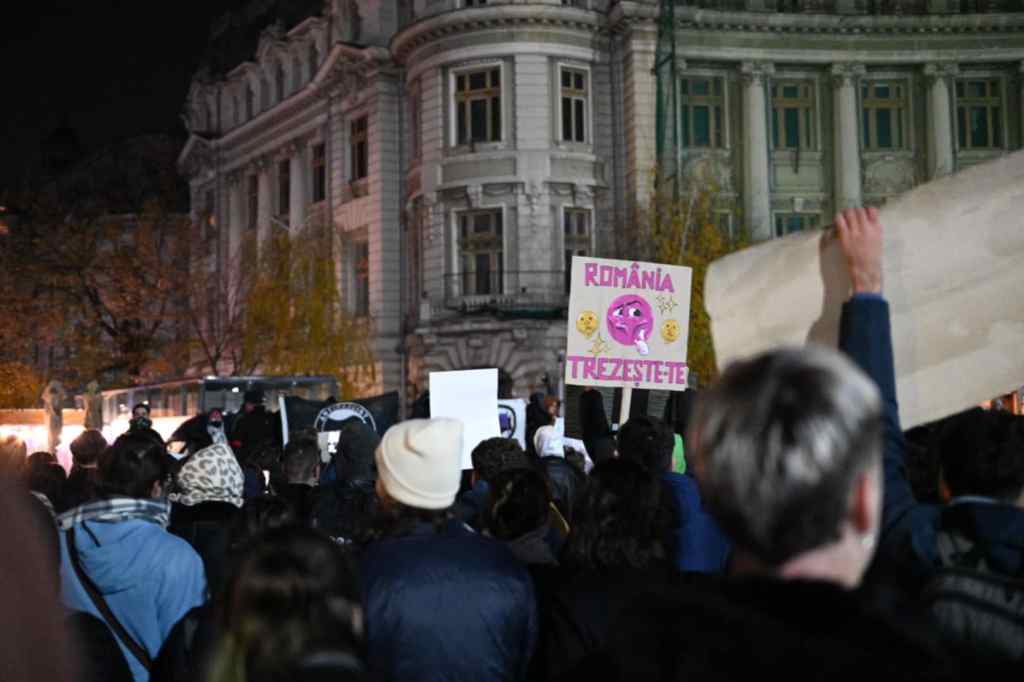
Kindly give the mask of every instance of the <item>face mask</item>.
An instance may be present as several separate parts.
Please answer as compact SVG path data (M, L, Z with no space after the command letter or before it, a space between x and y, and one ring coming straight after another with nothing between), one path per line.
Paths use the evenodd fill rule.
M210 420L209 425L211 428L218 429L222 428L223 425L221 421L211 421Z
M150 428L152 424L152 420L147 417L143 416L135 417L130 421L130 427L135 429L139 429Z

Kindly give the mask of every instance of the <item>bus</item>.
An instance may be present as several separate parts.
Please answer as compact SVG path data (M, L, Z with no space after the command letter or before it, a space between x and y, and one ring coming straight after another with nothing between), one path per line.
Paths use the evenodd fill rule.
M265 404L270 411L276 411L279 397L296 396L312 400L325 400L338 394L337 380L331 376L206 376L102 391L103 432L109 441L128 430L132 409L139 404L148 404L154 429L167 441L181 423L187 419L215 408L227 413L237 412L242 408L244 392L260 388L265 393Z

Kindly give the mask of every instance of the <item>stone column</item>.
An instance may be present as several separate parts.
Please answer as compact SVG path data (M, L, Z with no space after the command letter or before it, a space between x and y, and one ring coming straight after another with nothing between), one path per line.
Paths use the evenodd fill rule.
M270 164L266 160L262 160L257 164L258 180L258 195L257 228L260 244L267 240L274 228L272 221L272 189Z
M230 221L229 219L226 255L224 268L227 287L228 305L232 310L235 305L239 287L233 285L240 279L243 248L242 242L245 237L254 238L255 236L246 234L244 208L245 176L239 173L235 173L229 176L228 194Z
M832 68L834 103L835 206L836 210L860 206L862 202L860 151L858 128L858 118L859 110L857 94L859 79L866 72L863 64L834 64Z
M1019 145L1024 148L1024 61L1021 61L1019 65L1019 74L1018 81L1020 92L1020 107L1019 111L1020 119L1020 128L1019 133L1021 136Z
M290 202L289 225L294 229L303 229L309 200L307 190L307 178L309 171L307 148L304 144L298 144L293 147L290 162Z
M743 134L744 152L744 207L746 220L754 242L770 239L773 234L771 222L767 116L767 102L766 79L774 73L773 63L745 62L741 66L743 86L744 130Z
M935 63L926 65L924 71L928 84L928 126L929 143L928 171L930 180L950 174L954 171L954 131L951 116L950 81L959 73L957 65L952 63Z

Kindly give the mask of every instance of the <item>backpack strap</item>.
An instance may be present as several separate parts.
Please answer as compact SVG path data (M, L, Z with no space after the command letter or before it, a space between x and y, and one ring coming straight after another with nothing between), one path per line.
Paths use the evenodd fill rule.
M66 542L71 564L80 583L107 624L120 641L142 665L148 673L152 668L153 662L148 652L128 632L117 618L95 584L83 569L78 551L75 542L75 530L73 526L66 531Z

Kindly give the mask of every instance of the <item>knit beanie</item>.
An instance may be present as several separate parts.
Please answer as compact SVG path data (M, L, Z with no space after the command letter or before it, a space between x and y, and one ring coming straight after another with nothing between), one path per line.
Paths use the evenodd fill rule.
M171 501L190 506L205 502L226 502L241 508L243 504L243 473L230 446L218 443L199 450L188 458L177 476L178 491L167 496Z
M385 434L375 453L379 480L390 497L401 503L414 508L433 510L445 509L453 504L460 486L463 426L460 420L443 418L407 420L391 427Z

